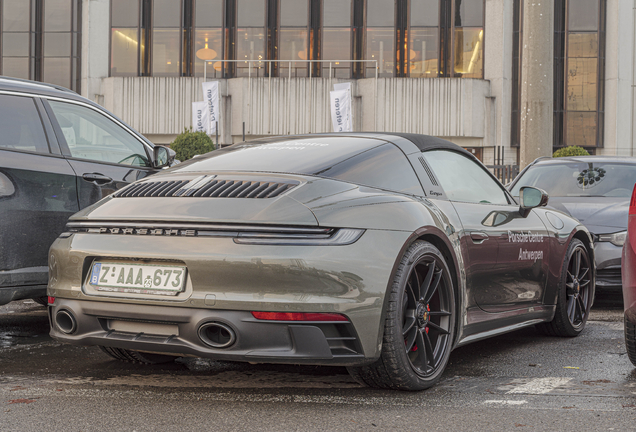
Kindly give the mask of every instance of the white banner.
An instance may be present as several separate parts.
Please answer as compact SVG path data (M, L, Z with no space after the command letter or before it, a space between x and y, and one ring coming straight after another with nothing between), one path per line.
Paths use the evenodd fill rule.
M335 91L342 90L347 90L351 91L351 82L346 82L344 83L335 83L334 85L334 89Z
M353 132L351 113L351 94L350 90L346 89L344 90L336 90L330 92L331 106L331 113L333 128L334 132Z
M199 102L192 102L192 124L194 132L204 131L208 135L209 121L209 112L207 108L207 102L203 101Z
M219 82L217 81L211 81L209 82L203 82L202 86L203 90L203 97L206 102L208 110L209 120L209 125L207 129L209 135L213 135L216 131L217 123L219 120L219 92L218 88Z

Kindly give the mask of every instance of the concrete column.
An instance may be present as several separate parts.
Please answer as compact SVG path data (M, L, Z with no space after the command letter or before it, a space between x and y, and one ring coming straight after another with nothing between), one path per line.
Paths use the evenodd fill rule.
M553 0L525 0L524 5L522 65L521 88L521 114L520 166L521 170L539 156L551 156L553 145L553 88L554 4Z
M510 147L511 114L510 114L512 90L511 76L512 70L513 0L486 0L485 7L484 79L490 81L490 96L486 111L490 113L491 118L483 142L484 147L504 146L505 164L516 164L516 149ZM495 163L492 148L484 151L483 162L489 164Z
M110 31L109 27L110 5L110 0L82 0L82 32L81 55L81 95L99 103L104 103L101 88L102 79L109 76L109 45Z

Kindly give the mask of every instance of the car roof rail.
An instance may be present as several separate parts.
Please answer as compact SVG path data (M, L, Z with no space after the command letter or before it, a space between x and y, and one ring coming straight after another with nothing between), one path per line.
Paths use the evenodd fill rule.
M11 77L0 75L0 81L12 81L18 83L22 83L35 86L40 86L52 88L60 91L72 93L77 94L77 92L62 86L54 84L18 78Z

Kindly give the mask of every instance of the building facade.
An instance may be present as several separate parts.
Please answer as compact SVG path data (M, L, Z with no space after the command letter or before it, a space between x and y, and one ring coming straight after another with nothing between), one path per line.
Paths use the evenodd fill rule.
M43 81L66 86L105 106L156 143L167 143L191 124L191 102L203 100L201 84L204 80L219 80L222 98L218 141L224 145L259 136L331 131L329 92L337 82L352 82L354 130L423 133L446 138L470 150L486 163L525 164L537 156L566 145L581 145L593 154L634 155L634 40L635 0L351 0L0 0L0 74Z

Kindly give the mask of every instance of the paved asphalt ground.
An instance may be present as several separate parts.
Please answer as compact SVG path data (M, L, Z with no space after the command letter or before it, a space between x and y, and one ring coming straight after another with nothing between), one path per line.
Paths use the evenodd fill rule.
M354 431L391 430L414 431L531 431L544 430L573 431L636 431L636 373L625 353L620 297L606 295L598 298L586 331L579 338L563 339L543 336L530 328L466 346L453 352L442 382L428 391L416 393L371 390L357 385L342 368L259 365L216 362L194 358L182 359L170 365L144 366L111 360L97 349L63 345L49 339L46 310L29 300L0 307L0 431L314 431Z

